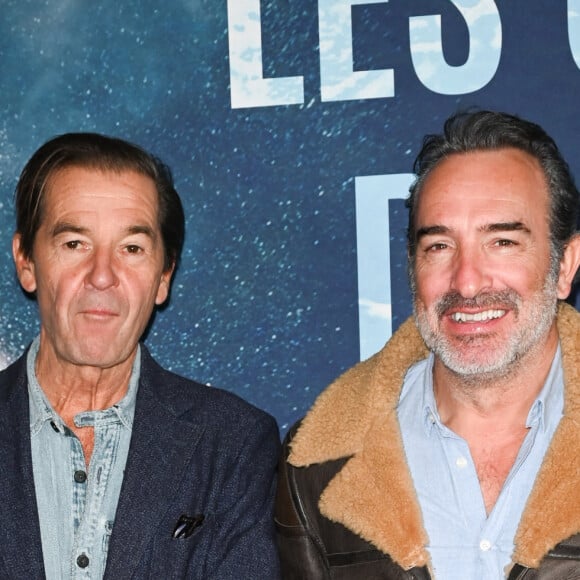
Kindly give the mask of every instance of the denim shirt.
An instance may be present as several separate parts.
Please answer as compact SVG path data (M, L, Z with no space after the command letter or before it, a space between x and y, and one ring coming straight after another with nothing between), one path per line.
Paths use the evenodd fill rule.
M526 425L528 431L515 461L492 511L487 515L476 470L467 442L441 423L434 397L432 379L433 355L411 367L405 378L398 409L405 451L429 538L428 550L431 556L435 580L496 580L506 577L506 567L510 562L514 547L514 537L527 500L546 452L563 413L563 376L560 347L558 347L547 380L528 413Z
M109 539L112 532L131 436L140 368L140 352L139 347L135 359L127 393L120 402L105 410L83 412L76 415L74 421L77 427L94 426L94 446L88 471L80 441L53 409L41 388L35 374L35 362L39 346L38 337L30 348L27 359L27 367L33 473L39 517L45 571L47 580L86 579L94 580L103 578L107 556Z

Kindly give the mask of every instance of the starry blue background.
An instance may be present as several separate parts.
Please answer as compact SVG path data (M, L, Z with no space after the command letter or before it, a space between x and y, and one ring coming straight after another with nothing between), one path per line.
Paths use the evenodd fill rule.
M98 131L132 140L154 152L171 166L187 213L187 239L182 265L175 278L170 305L158 314L146 342L163 366L200 381L231 390L276 416L283 432L303 413L326 384L359 359L354 176L409 172L424 134L439 131L445 118L460 107L479 106L511 111L541 123L556 139L576 175L580 174L578 153L580 72L572 57L567 36L567 3L536 0L497 0L503 28L502 56L496 76L482 89L469 95L447 96L432 93L418 81L409 52L408 18L417 15L441 13L446 60L458 66L466 60L468 40L464 22L449 0L400 0L352 7L355 67L364 70L392 68L395 72L396 92L393 98L321 103L316 0L266 0L261 2L264 77L304 76L305 105L236 109L230 108L227 0L117 1L3 0L0 27L0 362L3 366L16 357L37 332L36 306L18 290L10 255L10 241L14 225L12 195L19 172L31 153L51 136L68 131ZM411 312L404 265L405 210L401 201L390 202L392 307L394 328Z

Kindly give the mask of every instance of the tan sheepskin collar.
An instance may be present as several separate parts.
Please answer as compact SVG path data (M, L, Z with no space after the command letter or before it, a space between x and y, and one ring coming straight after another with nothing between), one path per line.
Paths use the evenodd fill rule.
M319 504L322 513L331 520L341 523L389 555L405 569L431 564L426 547L428 539L423 527L420 509L406 462L396 411L404 376L411 365L427 356L428 352L413 322L409 318L381 351L343 374L321 394L305 418L292 443L289 463L298 467L350 456L348 461L323 492ZM580 531L580 357L580 314L570 306L561 304L558 316L558 329L562 346L564 375L566 385L564 414L530 496L516 535L514 561L528 567L537 567L543 555L560 541Z

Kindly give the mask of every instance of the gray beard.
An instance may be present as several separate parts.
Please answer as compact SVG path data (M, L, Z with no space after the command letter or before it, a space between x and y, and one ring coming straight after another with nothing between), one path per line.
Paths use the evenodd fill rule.
M541 345L543 338L547 336L557 312L557 281L549 274L544 285L527 304L523 303L521 296L512 290L483 293L472 299L464 299L458 292L451 292L444 295L432 309L438 321L452 307L502 308L504 305L513 311L517 320L524 316L523 324L511 335L503 346L499 344L493 349L493 337L466 337L462 342L475 348L480 340L491 352L486 358L470 357L459 349L436 328L432 328L427 311L417 308L417 300L414 304L416 325L427 346L443 364L448 369L460 377L464 382L481 384L508 376L516 371L523 359Z

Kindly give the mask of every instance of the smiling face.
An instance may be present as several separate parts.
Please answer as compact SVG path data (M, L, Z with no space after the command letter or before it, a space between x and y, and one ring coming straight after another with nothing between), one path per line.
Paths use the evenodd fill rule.
M87 366L108 369L132 360L138 342L151 316L155 304L162 304L168 295L172 270L164 271L164 250L158 221L158 195L152 180L145 176L132 172L115 173L77 167L69 167L58 171L48 182L41 225L36 235L31 259L26 258L21 250L19 234L14 236L13 251L19 280L26 291L36 293L41 321L41 338L39 359L65 366Z
M445 367L462 376L471 376L483 373L504 375L526 356L552 356L557 340L555 317L557 299L568 296L576 264L576 240L567 248L561 264L553 268L550 256L548 190L542 170L534 158L516 148L451 155L439 163L428 176L421 190L416 215L417 248L413 273L415 289L415 314L419 329L426 343Z

